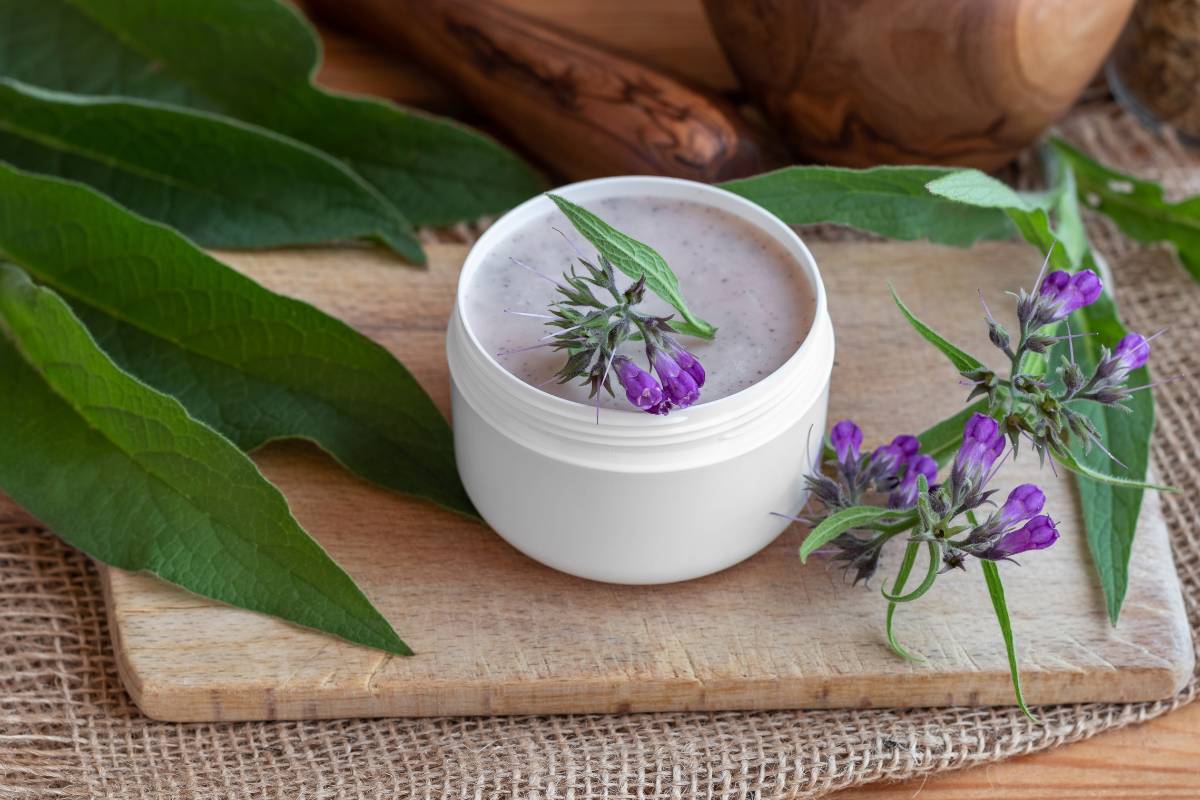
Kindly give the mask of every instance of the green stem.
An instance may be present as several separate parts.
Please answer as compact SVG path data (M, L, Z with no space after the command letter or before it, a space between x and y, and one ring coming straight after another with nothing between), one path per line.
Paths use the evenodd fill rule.
M894 613L897 606L896 602L889 602L886 613L886 633L889 645L893 651L906 660L917 662L923 662L924 658L907 650L896 640L893 629ZM920 542L910 541L907 547L894 583L894 588L897 592L902 590L915 562Z
M1006 603L1004 590L996 563L984 559L981 564L994 609L1003 637L1017 704L1027 718L1036 724L1040 724L1039 720L1032 715L1024 700L1021 686L1013 633Z
M935 583L941 561L936 543L931 541L926 543L929 555L929 564L925 578L919 586L911 592L905 595L889 594L885 587L881 590L884 597L893 604L910 602L919 598L929 591Z

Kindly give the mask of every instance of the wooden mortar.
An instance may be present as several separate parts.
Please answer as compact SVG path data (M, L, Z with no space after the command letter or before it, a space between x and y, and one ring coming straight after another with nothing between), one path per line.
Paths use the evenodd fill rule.
M711 24L736 73L796 150L814 161L860 167L881 163L926 163L964 165L990 170L1004 165L1068 110L1101 65L1133 7L1135 0L758 0L704 0Z

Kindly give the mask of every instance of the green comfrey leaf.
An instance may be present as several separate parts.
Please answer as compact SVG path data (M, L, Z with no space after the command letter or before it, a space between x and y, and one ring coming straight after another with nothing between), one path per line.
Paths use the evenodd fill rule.
M342 163L294 140L227 118L135 100L90 97L52 92L0 77L0 157L19 168L86 183L134 211L172 226L205 247L263 248L361 238L378 240L412 261L425 260L412 227L392 205Z
M837 512L826 518L811 531L799 548L800 559L804 563L812 553L841 534L849 530L874 523L883 517L896 515L897 511L886 508L874 506L854 506Z
M316 87L311 80L320 59L319 42L309 23L289 4L275 0L89 0L0 0L0 74L50 89L82 94L123 95L222 113L278 132L339 158L372 185L414 224L446 224L503 211L541 190L541 180L526 164L488 137L450 121L404 110L378 100L337 94ZM46 59L44 48L28 46L32 42L56 42L55 57Z
M557 195L549 194L550 198L583 236L620 271L634 280L645 277L645 286L678 311L683 320L670 323L678 332L709 339L715 335L716 328L693 314L687 306L681 292L677 278L661 255L651 247L619 231L591 212Z
M793 166L749 178L727 182L719 185L769 210L785 222L794 225L829 222L843 224L891 238L907 240L925 239L942 244L968 246L981 239L1006 239L1012 236L1012 226L1001 211L949 201L927 191L926 184L957 172L949 168L884 166L863 170L818 166Z
M1073 175L1072 188L1080 199L1091 208L1111 218L1124 234L1141 242L1171 242L1175 247L1181 261L1193 278L1200 281L1200 196L1194 196L1176 203L1166 202L1161 185L1109 169L1060 139L1053 139L1051 145L1056 155L1070 164Z
M985 365L980 361L946 340L935 331L916 317L901 300L893 287L889 286L889 290L894 301L911 326L927 341L935 347L948 358L958 372L967 373L986 369Z
M353 581L295 521L285 500L244 454L213 430L190 417L177 401L152 389L119 369L99 348L66 304L49 289L37 287L13 265L0 264L0 488L70 543L98 559L126 570L145 570L202 596L272 615L393 654L412 653Z
M313 441L352 471L387 488L424 497L469 516L475 512L458 478L449 426L411 374L384 348L308 304L277 295L203 252L171 229L135 216L84 185L31 175L0 164L0 257L17 263L68 299L107 353L122 367L157 389L177 397L193 416L211 425L246 451L277 438L301 438Z
M1002 182L977 170L961 170L930 182L926 187L931 194L957 203L1005 212L1023 237L1046 253L1058 242L1050 226L1048 209L1056 197L1055 193L1037 195L1021 194ZM1059 259L1067 260L1066 250L1060 247Z
M1020 709L1034 724L1041 724L1030 711L1024 700L1015 648L1015 643L1001 578L996 563L988 560L980 560L988 590L1003 638L1016 700Z

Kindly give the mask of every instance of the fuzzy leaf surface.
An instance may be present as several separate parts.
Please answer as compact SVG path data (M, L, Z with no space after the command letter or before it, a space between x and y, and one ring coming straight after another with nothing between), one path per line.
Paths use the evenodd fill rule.
M68 299L103 348L119 365L153 387L178 398L190 412L248 451L278 437L311 439L353 472L387 488L424 497L468 515L475 514L457 475L449 426L407 369L384 348L308 304L273 293L210 256L170 229L136 216L91 189L52 178L30 175L0 164L0 258L14 262Z
M387 652L412 653L351 579L295 521L283 496L233 444L187 414L183 406L122 371L101 350L65 302L50 289L36 287L24 272L11 264L0 264L0 487L63 538L99 560L127 570L148 571L200 595L281 618Z
M76 181L92 186L135 212L174 227L204 247L263 248L361 238L380 241L413 262L424 258L411 226L382 196L340 162L306 145L236 120L143 101L92 97L53 92L0 77L0 158L20 168Z
M241 119L306 143L344 161L414 224L447 224L503 211L540 190L542 181L523 161L488 137L453 122L410 111L382 101L327 91L311 83L320 59L319 42L312 28L291 4L271 0L0 0L0 74L46 88L82 94L121 95L212 111ZM50 58L44 42L56 43Z

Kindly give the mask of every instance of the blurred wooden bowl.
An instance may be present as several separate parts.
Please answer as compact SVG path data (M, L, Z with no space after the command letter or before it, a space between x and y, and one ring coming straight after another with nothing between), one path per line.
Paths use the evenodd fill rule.
M1128 0L704 0L708 16L725 53L744 84L798 153L819 162L859 167L882 163L927 163L972 166L990 170L1004 165L1069 109L1102 64L1135 3Z

